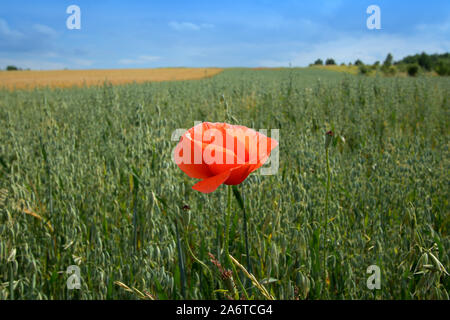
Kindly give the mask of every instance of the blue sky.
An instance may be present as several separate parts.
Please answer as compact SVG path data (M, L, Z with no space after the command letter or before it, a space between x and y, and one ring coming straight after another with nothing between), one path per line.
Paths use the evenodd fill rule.
M121 1L89 0L53 1L47 0L33 1L15 0L2 2L0 6L0 69L10 64L32 69L143 68L187 66L195 67L212 66L222 67L245 66L252 67L305 66L317 59L332 57L339 63L354 61L359 58L368 63L384 59L388 52L392 52L395 60L419 52L438 53L450 51L450 0L413 1L387 0L269 1L170 1ZM81 8L81 30L70 30L65 26L68 15L65 8L74 4ZM367 7L374 4L381 8L381 30L370 30L366 27Z

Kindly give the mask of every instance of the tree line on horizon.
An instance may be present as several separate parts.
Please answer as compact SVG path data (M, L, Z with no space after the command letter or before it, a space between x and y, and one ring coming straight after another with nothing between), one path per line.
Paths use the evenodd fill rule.
M374 72L379 71L386 75L394 75L398 72L405 72L411 76L416 76L420 73L429 72L435 72L441 76L450 76L450 53L438 54L429 54L422 52L421 54L409 55L398 61L394 61L392 53L388 53L383 63L377 61L371 65L365 63L358 58L354 63L350 62L347 66L351 66L353 65L358 66L359 74L368 75ZM318 59L309 66L316 65L338 65L333 58L326 59L324 64L323 59ZM341 63L341 66L345 66L345 63Z
M394 61L392 53L388 53L383 63L377 61L371 65L369 64L365 64L362 60L358 59L353 63L352 62L348 63L348 66L358 66L359 73L363 75L369 75L380 70L384 75L392 76L399 72L405 72L410 76L416 76L421 73L430 72L435 72L441 76L450 76L450 53L438 54L429 54L422 52L421 54L409 55L398 61ZM333 65L337 65L336 61L332 58L328 58L324 61L319 58L312 64L309 66ZM5 69L7 71L31 70L29 68L25 69L12 65L8 65ZM346 66L345 62L339 65Z

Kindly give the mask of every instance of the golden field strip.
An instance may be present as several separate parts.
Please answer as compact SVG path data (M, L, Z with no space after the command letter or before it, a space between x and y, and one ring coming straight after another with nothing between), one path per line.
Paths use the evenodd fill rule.
M314 65L310 67L313 68L325 70L328 70L338 72L344 72L355 75L358 74L359 71L358 66L352 66L344 65L346 66L334 65L326 65L318 66Z
M211 77L223 71L223 69L217 68L160 68L156 69L116 69L94 70L60 70L38 71L0 71L0 87L11 89L31 89L37 87L45 87L60 88L78 86L93 86L103 84L105 81L115 85L135 82L140 83L150 81L165 81L188 80L201 79L207 77Z

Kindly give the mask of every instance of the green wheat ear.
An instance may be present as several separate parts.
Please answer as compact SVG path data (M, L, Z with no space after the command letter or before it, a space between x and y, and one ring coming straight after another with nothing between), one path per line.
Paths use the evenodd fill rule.
M3 209L6 205L6 201L8 194L8 190L6 189L0 189L0 209Z

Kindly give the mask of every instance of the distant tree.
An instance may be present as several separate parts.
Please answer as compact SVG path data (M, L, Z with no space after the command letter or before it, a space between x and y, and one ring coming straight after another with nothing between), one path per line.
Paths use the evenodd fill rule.
M396 74L397 70L393 65L393 57L391 53L388 53L385 60L382 65L381 70L385 75L392 76Z
M424 52L422 52L418 59L418 64L423 68L428 71L430 71L432 68L432 58Z
M407 67L412 64L417 64L423 69L427 71L435 70L437 73L437 69L439 69L441 73L444 72L446 64L450 64L450 53L438 54L432 54L430 55L423 52L421 54L417 54L404 57L402 60L394 62L398 66L403 70L407 71Z
M393 57L391 53L387 53L389 54L387 55L385 60L383 64L384 67L387 68L391 67L393 63Z
M417 64L412 64L407 67L407 71L408 75L413 77L417 76L419 69L419 65Z
M323 65L323 60L319 58L320 59L317 59L314 63L314 65Z
M343 62L339 65L341 66L345 66L345 63Z
M450 76L450 62L441 60L443 61L439 61L439 62L435 68L436 73L437 73L441 76Z
M378 67L380 65L380 61L376 61L373 65L373 66Z
M329 57L326 61L326 65L336 65L336 63L334 59L330 58Z
M15 71L19 69L15 66L13 65L8 65L6 68L7 71Z
M357 59L354 64L357 66L360 66L365 64L359 59Z

